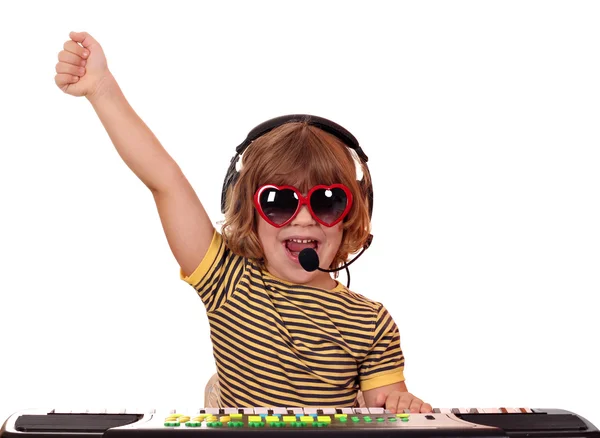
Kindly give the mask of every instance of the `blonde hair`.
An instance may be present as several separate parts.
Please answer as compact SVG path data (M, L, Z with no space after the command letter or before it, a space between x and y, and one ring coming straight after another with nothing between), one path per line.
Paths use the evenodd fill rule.
M253 196L258 187L265 184L291 185L306 193L314 185L341 183L349 188L353 196L353 203L351 209L343 223L343 235L341 244L329 268L333 269L339 267L349 256L363 247L370 233L369 201L366 189L371 183L366 165L360 162L363 177L361 181L357 181L356 161L348 147L336 137L320 129L305 122L290 122L282 125L259 137L247 148L242 157L242 167L236 183L228 189L226 196L225 217L222 227L222 235L228 247L235 253L258 261L264 265L264 253L258 237L257 228L258 217L253 204Z

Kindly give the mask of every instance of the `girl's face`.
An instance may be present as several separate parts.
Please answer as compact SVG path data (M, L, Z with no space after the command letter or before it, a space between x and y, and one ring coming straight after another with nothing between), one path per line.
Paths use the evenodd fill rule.
M305 247L313 247L319 256L319 268L328 269L336 254L342 241L343 231L343 221L331 227L325 226L316 221L304 205L290 223L280 228L275 227L268 223L257 212L256 217L258 224L258 236L263 248L265 256L266 268L271 275L289 282L326 289L333 289L336 284L329 273L316 270L312 272L305 271L298 261L298 253Z

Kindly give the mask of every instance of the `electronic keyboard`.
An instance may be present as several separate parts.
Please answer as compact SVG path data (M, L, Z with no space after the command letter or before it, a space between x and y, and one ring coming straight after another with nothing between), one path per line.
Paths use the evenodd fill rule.
M417 414L406 411L393 414L383 408L256 408L215 408L170 410L144 409L32 409L15 413L8 418L0 430L0 438L54 438L60 436L75 438L103 437L108 438L176 438L225 434L233 438L265 435L297 438L332 435L342 438L365 437L369 436L406 438L411 437L495 437L600 438L600 431L586 419L568 411L557 409L507 408L437 408L430 414Z

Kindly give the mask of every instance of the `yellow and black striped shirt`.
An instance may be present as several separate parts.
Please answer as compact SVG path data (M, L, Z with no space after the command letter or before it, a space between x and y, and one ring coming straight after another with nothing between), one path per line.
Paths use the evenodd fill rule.
M328 290L295 284L277 278L265 271L254 261L234 254L226 247L220 234L216 230L211 245L201 263L188 278L180 270L180 277L195 288L206 307L221 391L221 407L279 406L283 407L326 406L345 407L354 405L358 389L367 390L403 381L404 359L400 346L399 330L384 306L351 291L338 282L334 289Z

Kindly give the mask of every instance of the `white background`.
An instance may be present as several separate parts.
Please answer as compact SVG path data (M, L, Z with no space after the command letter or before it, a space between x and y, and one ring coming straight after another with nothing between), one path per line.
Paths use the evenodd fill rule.
M353 132L367 152L375 187L374 244L352 268L352 289L387 305L401 330L408 389L436 407L541 407L570 409L600 426L597 300L600 289L600 129L600 4L592 1L516 1L326 2L296 2L124 2L3 2L0 11L1 77L0 116L0 418L29 407L201 407L203 388L214 369L206 315L192 288L180 280L149 191L121 161L87 99L64 95L54 84L56 58L71 30L87 30L102 44L110 66L128 100L184 170L214 221L220 220L220 186L235 146L262 120L289 113L311 113L330 118Z

